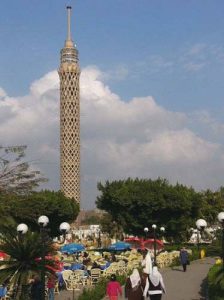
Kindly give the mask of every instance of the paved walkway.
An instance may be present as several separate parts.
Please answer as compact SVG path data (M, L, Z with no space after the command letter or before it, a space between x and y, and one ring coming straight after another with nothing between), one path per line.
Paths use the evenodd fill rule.
M205 259L192 262L188 268L187 272L183 272L181 267L175 267L172 269L169 268L162 270L164 281L166 288L167 294L163 296L162 300L207 300L205 293L206 276L210 268L214 263L214 259L209 258L205 258ZM61 295L56 296L55 300L72 300L77 299L77 293L74 294L74 299L72 292L64 291L59 294ZM124 296L123 298L118 299L121 300L125 300Z
M209 270L214 263L214 259L206 258L206 259L194 261L188 268L187 272L183 272L181 267L175 267L172 269L166 269L162 271L163 276L165 285L166 286L167 294L163 296L163 300L207 300L205 293L206 278Z

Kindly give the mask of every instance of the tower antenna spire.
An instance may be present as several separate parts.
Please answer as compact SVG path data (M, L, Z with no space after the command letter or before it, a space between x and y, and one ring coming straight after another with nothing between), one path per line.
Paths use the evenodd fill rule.
M66 47L73 47L73 43L71 37L71 13L72 7L70 6L65 7L67 8L67 38L65 44Z

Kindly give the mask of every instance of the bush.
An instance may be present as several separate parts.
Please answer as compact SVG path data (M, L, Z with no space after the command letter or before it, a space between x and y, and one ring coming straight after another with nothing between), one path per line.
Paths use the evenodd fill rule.
M180 244L165 244L164 246L164 250L168 252L175 251L179 251L181 249L182 245Z
M109 280L108 278L101 278L99 282L95 285L95 287L87 289L84 289L82 295L81 294L78 298L78 300L98 300L103 299L106 293L106 287ZM121 285L124 285L126 278L124 275L121 275L117 276L117 281L120 282Z
M215 240L213 240L213 241L207 248L207 256L218 256L222 257L222 252L221 239L221 235L219 234L218 233Z
M222 265L215 265L209 270L208 277L208 287L209 299L212 300L221 300L223 299L224 291L224 271L222 267Z

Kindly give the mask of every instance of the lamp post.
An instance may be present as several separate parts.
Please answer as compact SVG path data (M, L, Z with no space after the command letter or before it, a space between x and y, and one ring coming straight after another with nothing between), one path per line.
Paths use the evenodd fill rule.
M148 236L149 229L150 228L146 227L144 228L145 238L146 240Z
M152 225L153 231L153 235L154 243L153 241L154 251L154 264L156 264L156 231L157 225L155 224Z
M46 228L49 222L49 220L47 216L40 216L38 219L38 223L40 227L40 232L42 245L41 254L41 300L44 300L45 298L45 250L46 244L48 237Z
M196 221L197 233L197 244L199 259L201 258L200 251L200 238L199 234L202 235L202 233L207 226L207 222L203 219L199 219Z
M17 231L19 235L20 236L27 233L28 229L28 226L26 224L22 223L17 226Z
M47 233L47 228L46 228L49 222L49 220L47 216L41 216L38 218L38 222L40 229L40 233L42 245L41 254L41 300L45 300L45 270L46 242L48 241L49 237ZM64 243L66 235L70 229L70 225L66 222L64 222L60 224L59 228L63 236L63 240L60 244ZM28 231L28 227L26 224L22 223L17 226L17 231L20 237Z
M64 222L60 224L59 229L62 234L63 238L63 240L61 242L62 245L64 243L66 239L66 235L69 231L71 227L70 227L69 223L65 222Z
M157 260L156 262L157 252L156 254L157 248L157 244L155 243L157 243L156 239L157 241L156 228L157 230L157 225L155 224L152 225L153 232L153 236L154 244L153 242L154 250L154 264L156 264ZM163 232L165 231L165 227L160 227L160 231Z
M219 221L222 225L222 258L223 272L224 270L224 212L220 212L218 215L218 219Z
M25 235L26 234L28 230L28 226L26 224L22 223L18 225L17 228L19 242L20 240L22 243L23 235ZM25 296L22 291L23 291L23 287L19 287L17 286L16 294L18 292L20 288L22 289L21 292L22 295L20 296ZM14 277L14 276L16 273L12 276Z
M98 248L101 248L101 232L100 228L97 229L98 237Z

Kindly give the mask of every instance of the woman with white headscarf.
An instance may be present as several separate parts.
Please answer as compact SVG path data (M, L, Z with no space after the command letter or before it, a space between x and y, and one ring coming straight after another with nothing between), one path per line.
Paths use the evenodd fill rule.
M143 295L145 297L149 296L150 300L161 300L162 298L162 294L165 293L165 287L161 273L158 270L157 266L155 264L152 269L152 273L150 274L149 275L146 281L146 283Z
M138 270L136 269L134 269L131 275L127 279L125 286L125 297L129 299L127 300L142 300L143 298L143 288L144 290L143 282L144 282L141 277Z

